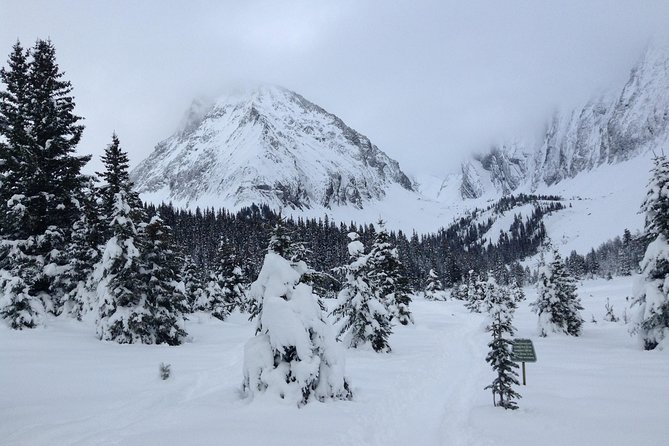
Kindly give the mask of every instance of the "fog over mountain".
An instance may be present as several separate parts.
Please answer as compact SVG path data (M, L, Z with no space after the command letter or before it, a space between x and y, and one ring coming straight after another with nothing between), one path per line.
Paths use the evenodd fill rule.
M540 135L556 108L570 110L592 97L595 92L619 88L650 38L666 40L664 30L669 22L669 3L625 1L510 2L500 9L491 1L472 2L402 1L383 5L373 2L233 2L198 1L181 3L116 1L91 7L88 1L52 1L35 8L33 2L4 1L0 1L0 43L7 52L17 38L29 45L38 37L51 37L58 50L59 63L74 86L78 113L86 117L86 130L79 151L96 155L87 170L99 169L98 158L115 129L135 166L152 151L155 143L171 135L194 96L218 97L232 82L251 80L281 85L307 97L371 139L410 174L440 175L458 170L463 157L519 135Z

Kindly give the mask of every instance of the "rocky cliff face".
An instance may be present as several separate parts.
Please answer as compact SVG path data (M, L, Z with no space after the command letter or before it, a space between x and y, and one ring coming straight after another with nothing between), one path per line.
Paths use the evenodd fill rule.
M351 205L361 209L366 202L381 199L390 186L395 184L412 191L413 186L396 161L387 156L366 137L349 127L340 119L295 93L277 86L260 86L224 96L211 103L197 101L186 114L182 126L170 137L158 144L153 153L132 172L131 177L140 193L151 197L152 201L171 201L185 206L196 201L218 206L236 206L254 203L266 203L277 207L306 208L317 206Z
M631 72L628 82L619 94L595 98L580 108L567 113L556 114L547 127L543 141L535 145L510 144L492 148L487 154L476 157L462 166L462 178L461 193L463 198L476 198L488 193L508 193L522 186L532 191L542 184L551 185L607 163L615 163L627 160L650 150L662 150L669 142L669 47L655 47L647 50L638 64Z

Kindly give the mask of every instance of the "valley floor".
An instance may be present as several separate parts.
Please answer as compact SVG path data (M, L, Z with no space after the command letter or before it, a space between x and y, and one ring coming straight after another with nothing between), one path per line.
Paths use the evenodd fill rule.
M179 347L119 345L97 341L92 325L68 320L51 320L46 328L18 332L0 326L0 445L187 445L208 444L249 445L619 445L664 445L669 437L669 352L646 352L639 350L624 323L603 321L607 296L620 317L633 284L631 278L618 278L611 281L586 281L579 289L586 321L582 338L536 337L536 317L526 305L535 298L532 288L516 313L517 337L533 339L539 362L527 365L527 386L520 386L520 410L508 411L493 407L491 394L483 389L494 377L485 359L488 339L484 315L470 314L459 301L430 302L417 298L412 306L416 325L396 328L391 341L394 353L385 355L353 350L347 351L347 372L356 395L352 402L311 403L302 409L271 399L257 398L253 401L241 399L243 344L253 335L253 324L237 313L224 323L203 315L193 316L186 326L194 341ZM162 382L158 371L160 362L171 364L172 377Z

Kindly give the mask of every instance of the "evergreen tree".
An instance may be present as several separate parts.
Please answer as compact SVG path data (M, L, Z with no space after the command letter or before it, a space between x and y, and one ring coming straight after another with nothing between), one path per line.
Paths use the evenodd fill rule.
M86 189L82 191L78 199L78 204L81 211L80 218L73 224L71 240L66 252L68 260L68 266L61 278L63 287L66 291L63 301L63 311L79 319L84 313L92 308L94 289L92 282L92 275L94 267L101 255L99 248L101 238L97 207L95 201L95 188L91 180Z
M313 400L340 399L350 399L352 395L347 381L344 376L343 354L322 312L322 304L310 285L304 282L303 277L311 271L303 260L289 260L277 252L290 253L292 249L290 240L282 231L275 228L263 265L256 281L252 284L249 292L253 307L252 316L257 318L256 336L246 343L244 354L244 372L243 391L250 396L268 392L301 406Z
M525 300L525 294L522 288L518 283L519 282L513 282L510 287L509 290L513 302L517 304L522 301Z
M101 201L100 210L108 224L114 208L116 194L123 192L130 201L139 199L132 191L133 185L129 177L129 160L126 152L122 150L118 136L114 132L112 135L112 142L106 147L101 160L105 169L97 174L104 183L99 189L99 193ZM137 202L131 203L131 208L138 208ZM109 228L106 228L106 236L109 236Z
M42 296L31 289L30 281L39 274L42 264L33 256L25 255L23 243L17 242L3 242L0 253L0 316L7 321L11 328L15 329L32 328L40 324L46 312Z
M378 300L385 304L392 319L396 319L402 326L414 322L409 308L411 300L406 285L406 278L402 273L402 267L397 250L390 242L390 237L381 219L378 223L375 239L369 254L371 271L369 275L372 289Z
M188 302L189 312L200 310L200 306L204 304L207 300L206 293L206 286L202 270L195 263L190 256L185 256L183 265L182 274L187 302Z
M666 345L666 341L669 337L669 273L669 162L665 156L657 156L654 160L654 165L645 200L642 206L642 210L645 214L645 236L652 241L648 246L640 265L641 273L636 287L634 305L638 307L632 332L636 333L645 350L651 350L657 347L661 348Z
M69 270L67 253L72 236L72 227L80 220L82 211L77 199L87 180L79 171L90 158L73 156L84 127L77 123L81 118L73 114L74 100L70 95L72 88L69 82L64 81L55 60L55 49L49 41L38 40L31 53L24 52L19 43L14 46L7 69L3 68L0 77L6 88L0 96L0 213L0 241L4 246L0 251L1 287L14 290L0 304L3 314L23 314L18 318L12 317L11 326L21 328L19 321L26 321L25 327L33 327L41 316L30 312L41 309L56 314L60 313L67 291L68 278L62 276ZM10 309L17 304L20 308Z
M111 237L104 246L102 257L93 274L97 287L98 312L97 329L100 339L124 343L135 343L179 345L186 337L183 315L188 309L183 283L180 274L183 262L172 239L171 230L158 216L154 216L148 224L142 223L143 210L137 207L136 195L127 195L124 187L117 194L111 217Z
M444 291L443 286L437 274L434 269L430 269L428 274L429 280L427 285L425 289L425 298L428 300L444 300Z
M204 309L211 312L214 317L223 320L236 308L244 311L245 305L245 292L247 285L247 281L245 275L243 274L239 259L235 252L235 249L227 238L223 237L219 243L217 259L217 264L214 271L210 275L208 284L206 289L207 293L207 301Z
M518 365L511 360L512 350L512 337L515 333L515 329L512 324L512 319L515 306L508 293L499 286L491 276L485 284L485 300L490 320L487 330L492 336L492 341L487 345L491 348L486 358L496 374L496 378L485 389L492 389L495 405L507 409L518 409L516 401L521 396L513 389L513 385L519 385L517 371Z
M0 90L0 238L11 240L27 238L27 234L22 232L21 221L22 208L12 206L24 192L21 184L29 173L30 125L28 110L30 103L30 88L28 76L29 67L28 52L24 50L18 41L14 46L8 61L8 68L0 68L0 78L5 88ZM18 197L14 201L11 197Z
M332 313L340 324L339 336L343 338L346 346L356 348L361 345L368 344L377 352L390 352L391 349L388 342L392 329L387 309L373 292L370 285L369 272L369 255L364 254L364 247L357 233L353 232L348 235L351 241L348 245L350 260L349 264L341 268L345 276L345 284L338 297L337 305Z
M26 229L31 234L43 234L49 226L54 226L60 230L67 231L78 218L80 213L73 198L85 185L86 178L79 172L91 157L74 156L74 152L83 132L83 126L79 124L80 118L74 114L74 99L70 94L72 90L70 82L62 80L63 75L60 71L55 59L55 49L50 41L38 40L32 52L32 60L29 71L30 103L28 110L30 129L30 164L35 169L27 182L25 204L27 208Z
M144 324L149 336L144 338L142 342L159 344L180 345L187 335L184 326L184 314L188 312L188 304L181 275L181 269L183 265L183 259L174 243L170 227L165 224L159 216L154 216L149 223L143 226L142 272L146 279L146 299L150 314L150 318L144 320Z
M119 343L152 343L151 333L145 323L151 317L145 281L146 277L142 262L141 251L142 247L138 235L138 223L132 219L133 212L124 192L119 192L116 197L111 223L112 237L106 242L101 260L96 266L94 276L97 283L97 297L99 309L97 323L97 331L100 339L115 341Z
M531 304L532 310L539 315L539 334L546 337L550 332L563 333L574 336L580 335L583 321L580 312L583 308L577 295L575 281L567 271L565 266L557 249L553 249L551 262L547 263L542 259L539 267L538 294L537 300Z
M469 311L479 313L483 310L485 303L485 284L487 280L487 276L483 277L479 277L472 271L470 271L468 280L467 291L467 296L465 306Z

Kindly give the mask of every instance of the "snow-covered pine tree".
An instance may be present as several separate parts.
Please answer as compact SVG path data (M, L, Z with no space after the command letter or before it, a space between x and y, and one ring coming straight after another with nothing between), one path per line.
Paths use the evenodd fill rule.
M518 366L511 360L512 350L512 337L515 332L512 322L515 305L507 292L497 285L496 281L491 276L485 284L485 300L490 322L486 330L491 333L492 339L488 345L490 349L486 359L496 373L496 377L491 384L484 388L492 390L495 405L507 409L518 409L516 400L522 397L513 389L513 385L519 385L517 370Z
M539 266L538 295L537 300L530 304L533 311L538 314L538 328L540 336L547 336L550 332L563 333L574 336L580 336L583 321L580 312L583 308L576 292L575 280L568 272L557 249L553 249L551 262L547 263L542 259Z
M183 259L174 243L171 228L163 222L159 215L152 217L150 222L142 227L143 244L142 255L142 271L146 278L146 300L148 305L150 317L144 320L145 329L149 335L143 338L143 342L148 343L175 345L180 345L187 335L184 326L184 314L188 312L188 305L180 271L183 265Z
M468 280L467 291L467 296L465 306L469 311L479 313L483 311L485 303L485 284L488 279L487 274L483 275L477 275L472 271L470 271Z
M41 296L34 292L32 285L43 268L43 263L39 257L33 255L35 240L25 229L22 224L25 217L25 182L30 170L30 166L25 156L31 146L29 132L30 124L28 110L30 103L30 96L28 52L17 42L14 46L6 67L0 68L0 79L4 85L4 89L0 89L0 315L13 329L32 328L39 324L46 311Z
M100 194L103 203L102 208L108 214L112 213L114 206L114 196L122 190L126 190L128 185L131 184L129 177L129 160L126 152L122 150L119 139L115 131L112 135L112 141L105 149L104 154L100 157L105 170L96 174L106 183L100 189Z
M257 318L256 336L247 342L244 352L244 372L243 391L250 396L269 392L281 398L301 406L313 400L323 401L327 399L350 399L352 394L344 374L344 354L323 314L322 304L310 285L301 280L311 270L303 260L292 261L282 256L292 251L291 241L283 231L275 229L258 278L250 287L249 293L253 306L252 316Z
M428 276L428 283L425 289L425 298L428 300L444 300L445 296L444 293L444 289L442 283L434 269L430 269Z
M350 260L349 264L341 268L345 276L345 283L339 294L337 305L332 313L340 324L339 336L348 347L355 348L368 343L377 352L391 352L388 339L392 331L388 310L371 289L369 275L369 255L364 254L364 246L357 233L353 232L347 235L351 241L348 245Z
M97 324L97 332L100 339L114 341L120 343L151 343L150 333L146 329L144 320L151 317L146 290L146 277L142 263L141 250L141 241L138 237L138 223L131 218L134 213L127 199L125 191L117 193L111 222L112 236L105 245L101 259L96 266L94 273L94 279L97 284L98 315Z
M468 301L469 291L469 277L463 277L462 282L454 284L453 289L450 295L455 299L464 301ZM468 273L473 274L473 270Z
M524 300L525 298L525 294L522 288L518 283L517 281L513 281L509 288L509 292L514 302L517 304Z
M91 180L87 188L83 190L77 200L81 210L80 218L73 224L71 241L66 252L68 260L68 267L62 277L64 282L63 287L66 291L63 301L63 312L69 314L78 319L87 311L92 309L95 291L92 285L92 275L94 267L101 255L99 247L101 239L100 226L98 208L95 202L95 186Z
M666 347L669 336L669 279L669 222L669 160L664 156L655 156L654 165L645 200L641 208L645 215L645 236L653 240L648 246L640 265L641 269L641 274L635 286L633 307L637 305L638 309L633 321L632 333L637 335L640 342L646 350Z
M190 256L185 256L184 259L183 268L181 273L183 278L186 298L188 303L189 312L200 310L200 305L204 305L206 301L206 286L202 271Z
M0 68L0 80L4 84L4 88L0 90L0 237L6 240L14 240L27 237L27 233L22 233L20 213L21 209L12 209L12 204L17 202L25 192L23 182L28 174L29 165L23 154L27 153L31 145L29 134L30 125L28 114L28 109L30 101L28 73L29 69L28 54L18 41L14 46L6 67Z
M129 162L127 154L120 146L120 141L116 133L112 133L112 142L105 149L104 153L101 158L102 163L105 169L97 174L103 182L98 191L100 199L99 210L103 220L106 224L102 227L103 233L103 239L106 240L111 237L111 220L115 205L115 198L117 194L123 191L129 203L131 209L141 210L141 203L137 194L133 192L133 184L130 180L129 175Z
M214 270L209 273L209 277L205 289L204 300L198 301L198 309L209 312L215 317L224 321L230 313L237 307L242 311L246 308L246 296L247 281L242 271L239 259L235 253L235 249L226 237L221 237L218 246Z
M146 225L135 219L143 215L142 209L135 207L138 202L133 194L129 200L124 189L117 193L111 221L112 236L105 245L101 259L96 266L93 276L97 286L98 313L97 330L100 339L124 343L166 344L179 345L187 335L183 327L183 315L187 310L187 304L179 272L182 264L171 239L170 229L157 216Z
M0 302L2 314L22 314L20 318L12 317L10 324L15 328L22 328L21 321L26 322L25 327L33 327L42 316L29 312L41 309L58 315L67 290L63 286L68 282L61 277L68 269L67 249L72 236L71 229L82 213L75 198L88 178L79 173L90 157L75 156L74 151L84 127L77 123L81 118L73 114L74 100L70 95L72 88L69 82L64 81L55 60L55 50L50 41L38 40L31 53L25 52L18 42L14 47L7 69L3 68L0 77L5 86L0 99L0 183L0 239L7 247L0 249L1 287L14 290Z
M0 317L6 320L10 327L14 329L33 328L41 323L46 313L42 296L32 290L30 281L39 274L44 265L34 256L26 255L26 243L22 241L3 241L0 250Z
M408 292L402 267L397 250L390 242L390 236L383 221L379 220L374 241L369 254L370 276L372 291L376 294L378 299L385 304L392 319L396 319L402 326L414 322L409 306L411 299Z
M629 276L635 268L633 259L634 255L633 250L633 243L632 239L631 232L626 228L623 233L622 244L619 255L619 274L625 276Z

